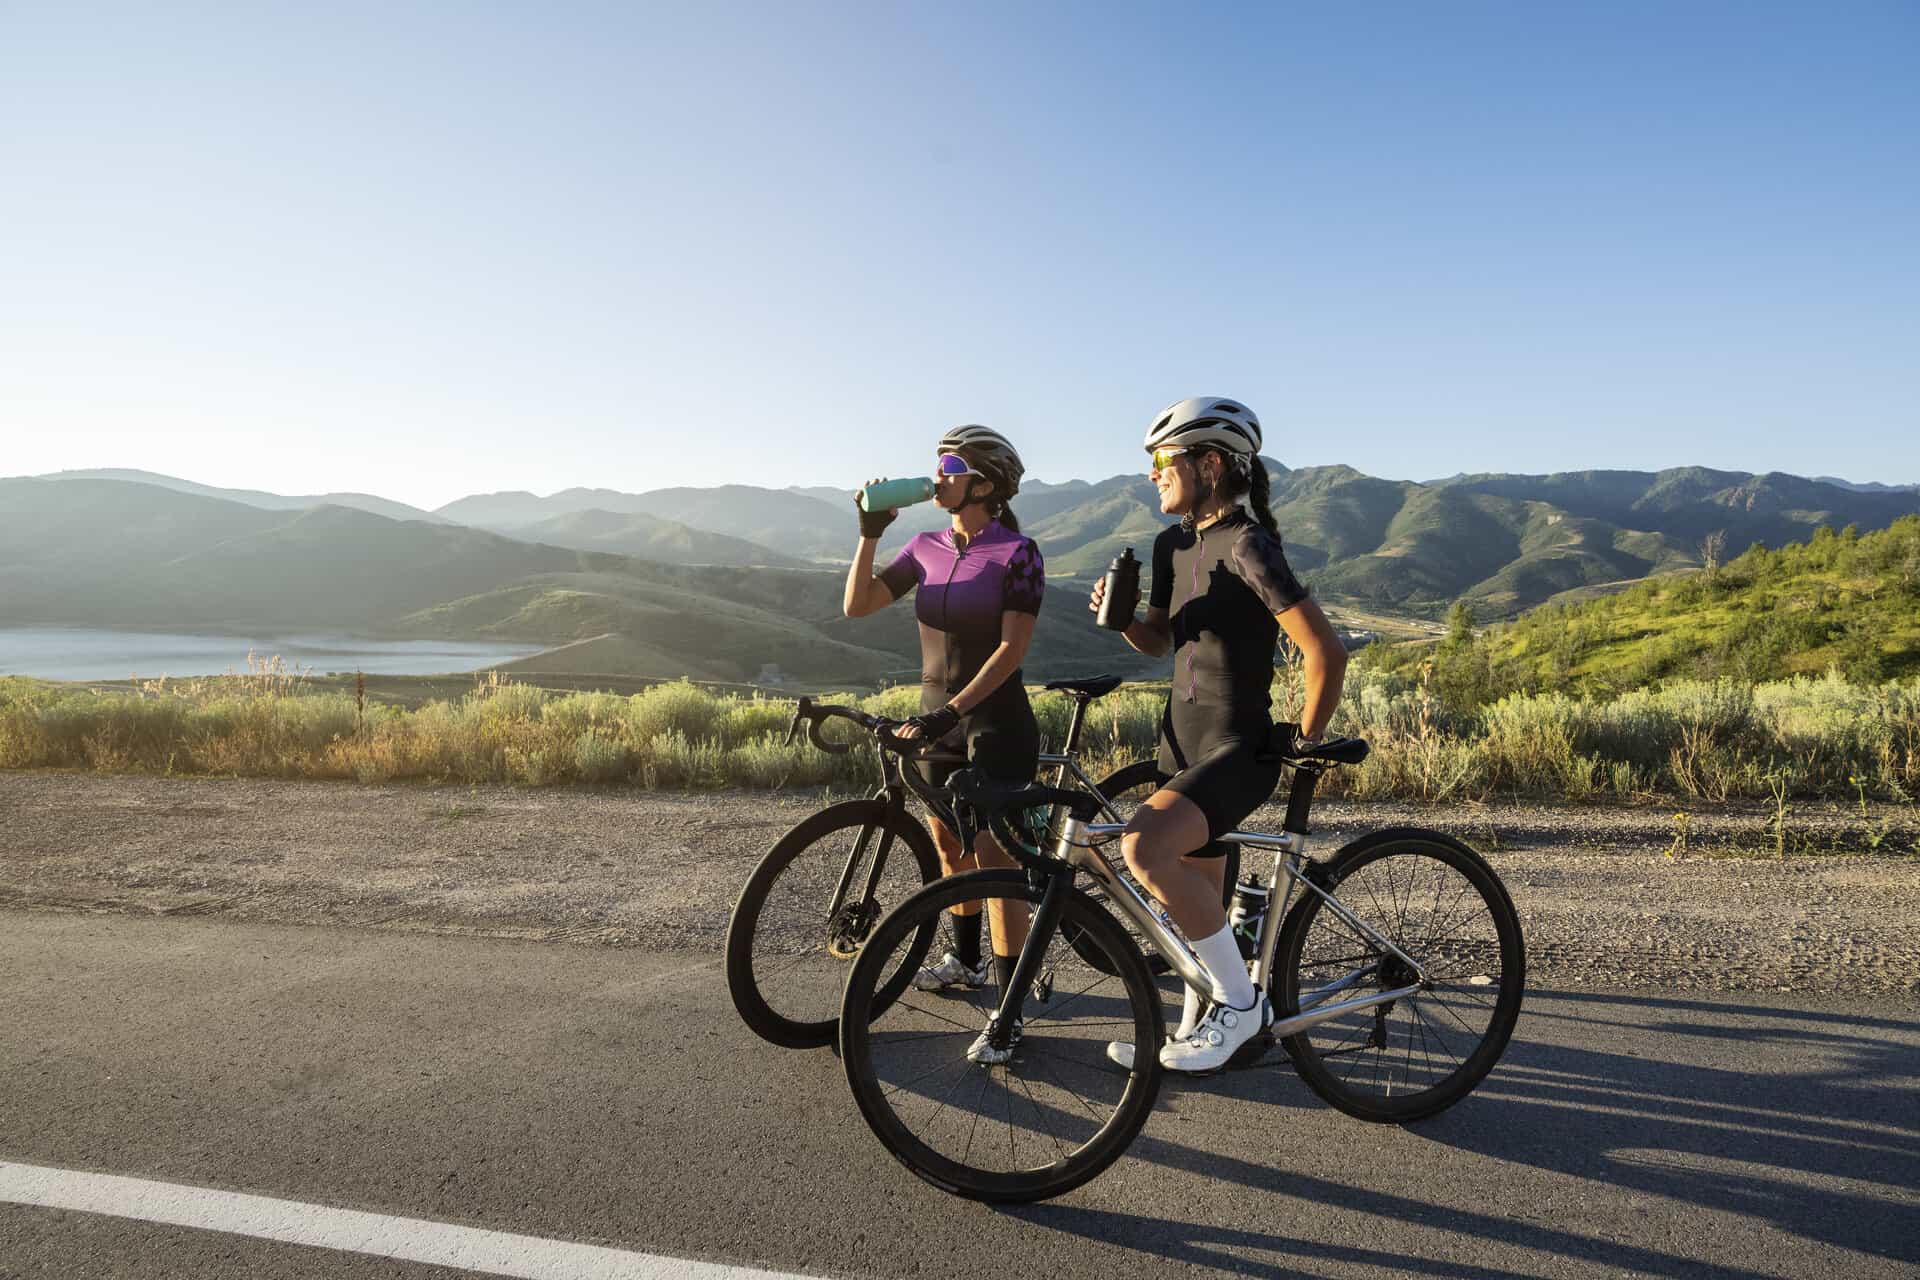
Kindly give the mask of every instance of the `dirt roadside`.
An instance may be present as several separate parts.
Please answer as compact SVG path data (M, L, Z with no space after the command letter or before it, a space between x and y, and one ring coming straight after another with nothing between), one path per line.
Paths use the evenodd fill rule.
M451 788L0 772L0 908L223 918L718 953L733 898L754 864L782 832L823 804L822 794L668 793L578 789ZM1674 807L1418 806L1326 803L1316 815L1318 853L1371 828L1408 822L1451 831L1488 854L1512 892L1526 925L1531 981L1546 986L1896 994L1903 1005L1920 1004L1920 859L1910 855L1666 856L1674 835ZM1792 814L1793 848L1861 848L1869 832L1883 831L1882 849L1915 847L1910 814L1829 807ZM1691 814L1689 849L1772 849L1765 811L1733 808ZM1275 830L1281 813L1269 807L1248 824Z

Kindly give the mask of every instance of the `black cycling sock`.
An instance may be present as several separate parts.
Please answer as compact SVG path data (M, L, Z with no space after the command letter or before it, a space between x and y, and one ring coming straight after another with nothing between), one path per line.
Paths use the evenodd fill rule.
M1003 956L996 954L994 958L994 972L998 988L1003 994L1011 985L1018 960L1018 956Z
M981 922L983 913L977 912L971 915L951 915L950 923L955 945L955 953L967 969L977 971L981 966Z

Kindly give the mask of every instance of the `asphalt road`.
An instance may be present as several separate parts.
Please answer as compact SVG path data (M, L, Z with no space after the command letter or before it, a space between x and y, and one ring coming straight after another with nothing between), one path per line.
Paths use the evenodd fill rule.
M1920 1009L1913 1000L1534 990L1503 1065L1462 1105L1411 1130L1362 1124L1319 1103L1284 1063L1169 1087L1133 1152L1092 1184L1049 1204L1006 1211L948 1198L899 1169L859 1121L832 1053L778 1051L744 1030L727 1001L716 956L182 919L0 912L0 1163L112 1174L682 1258L840 1276L1498 1276L1913 1277L1920 1266ZM467 1272L243 1235L8 1202L0 1190L0 1276L427 1277Z

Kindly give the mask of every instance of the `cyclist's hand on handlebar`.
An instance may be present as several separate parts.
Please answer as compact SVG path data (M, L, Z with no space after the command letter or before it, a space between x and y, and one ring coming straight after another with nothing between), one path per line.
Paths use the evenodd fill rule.
M896 736L909 739L922 738L929 743L944 737L959 726L961 714L949 703L936 711L909 718L896 731Z

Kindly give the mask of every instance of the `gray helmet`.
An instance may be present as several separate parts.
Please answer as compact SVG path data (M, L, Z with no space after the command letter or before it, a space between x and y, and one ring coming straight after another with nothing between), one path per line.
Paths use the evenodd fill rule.
M1010 499L1017 493L1025 468L1016 450L1000 433L981 425L968 424L951 428L940 437L937 449L942 452L964 450L981 472L996 482L996 497L1001 500Z
M1229 454L1250 458L1258 453L1262 444L1262 432L1256 415L1240 402L1217 397L1193 397L1170 405L1152 420L1143 447L1150 452L1161 448L1211 446Z

